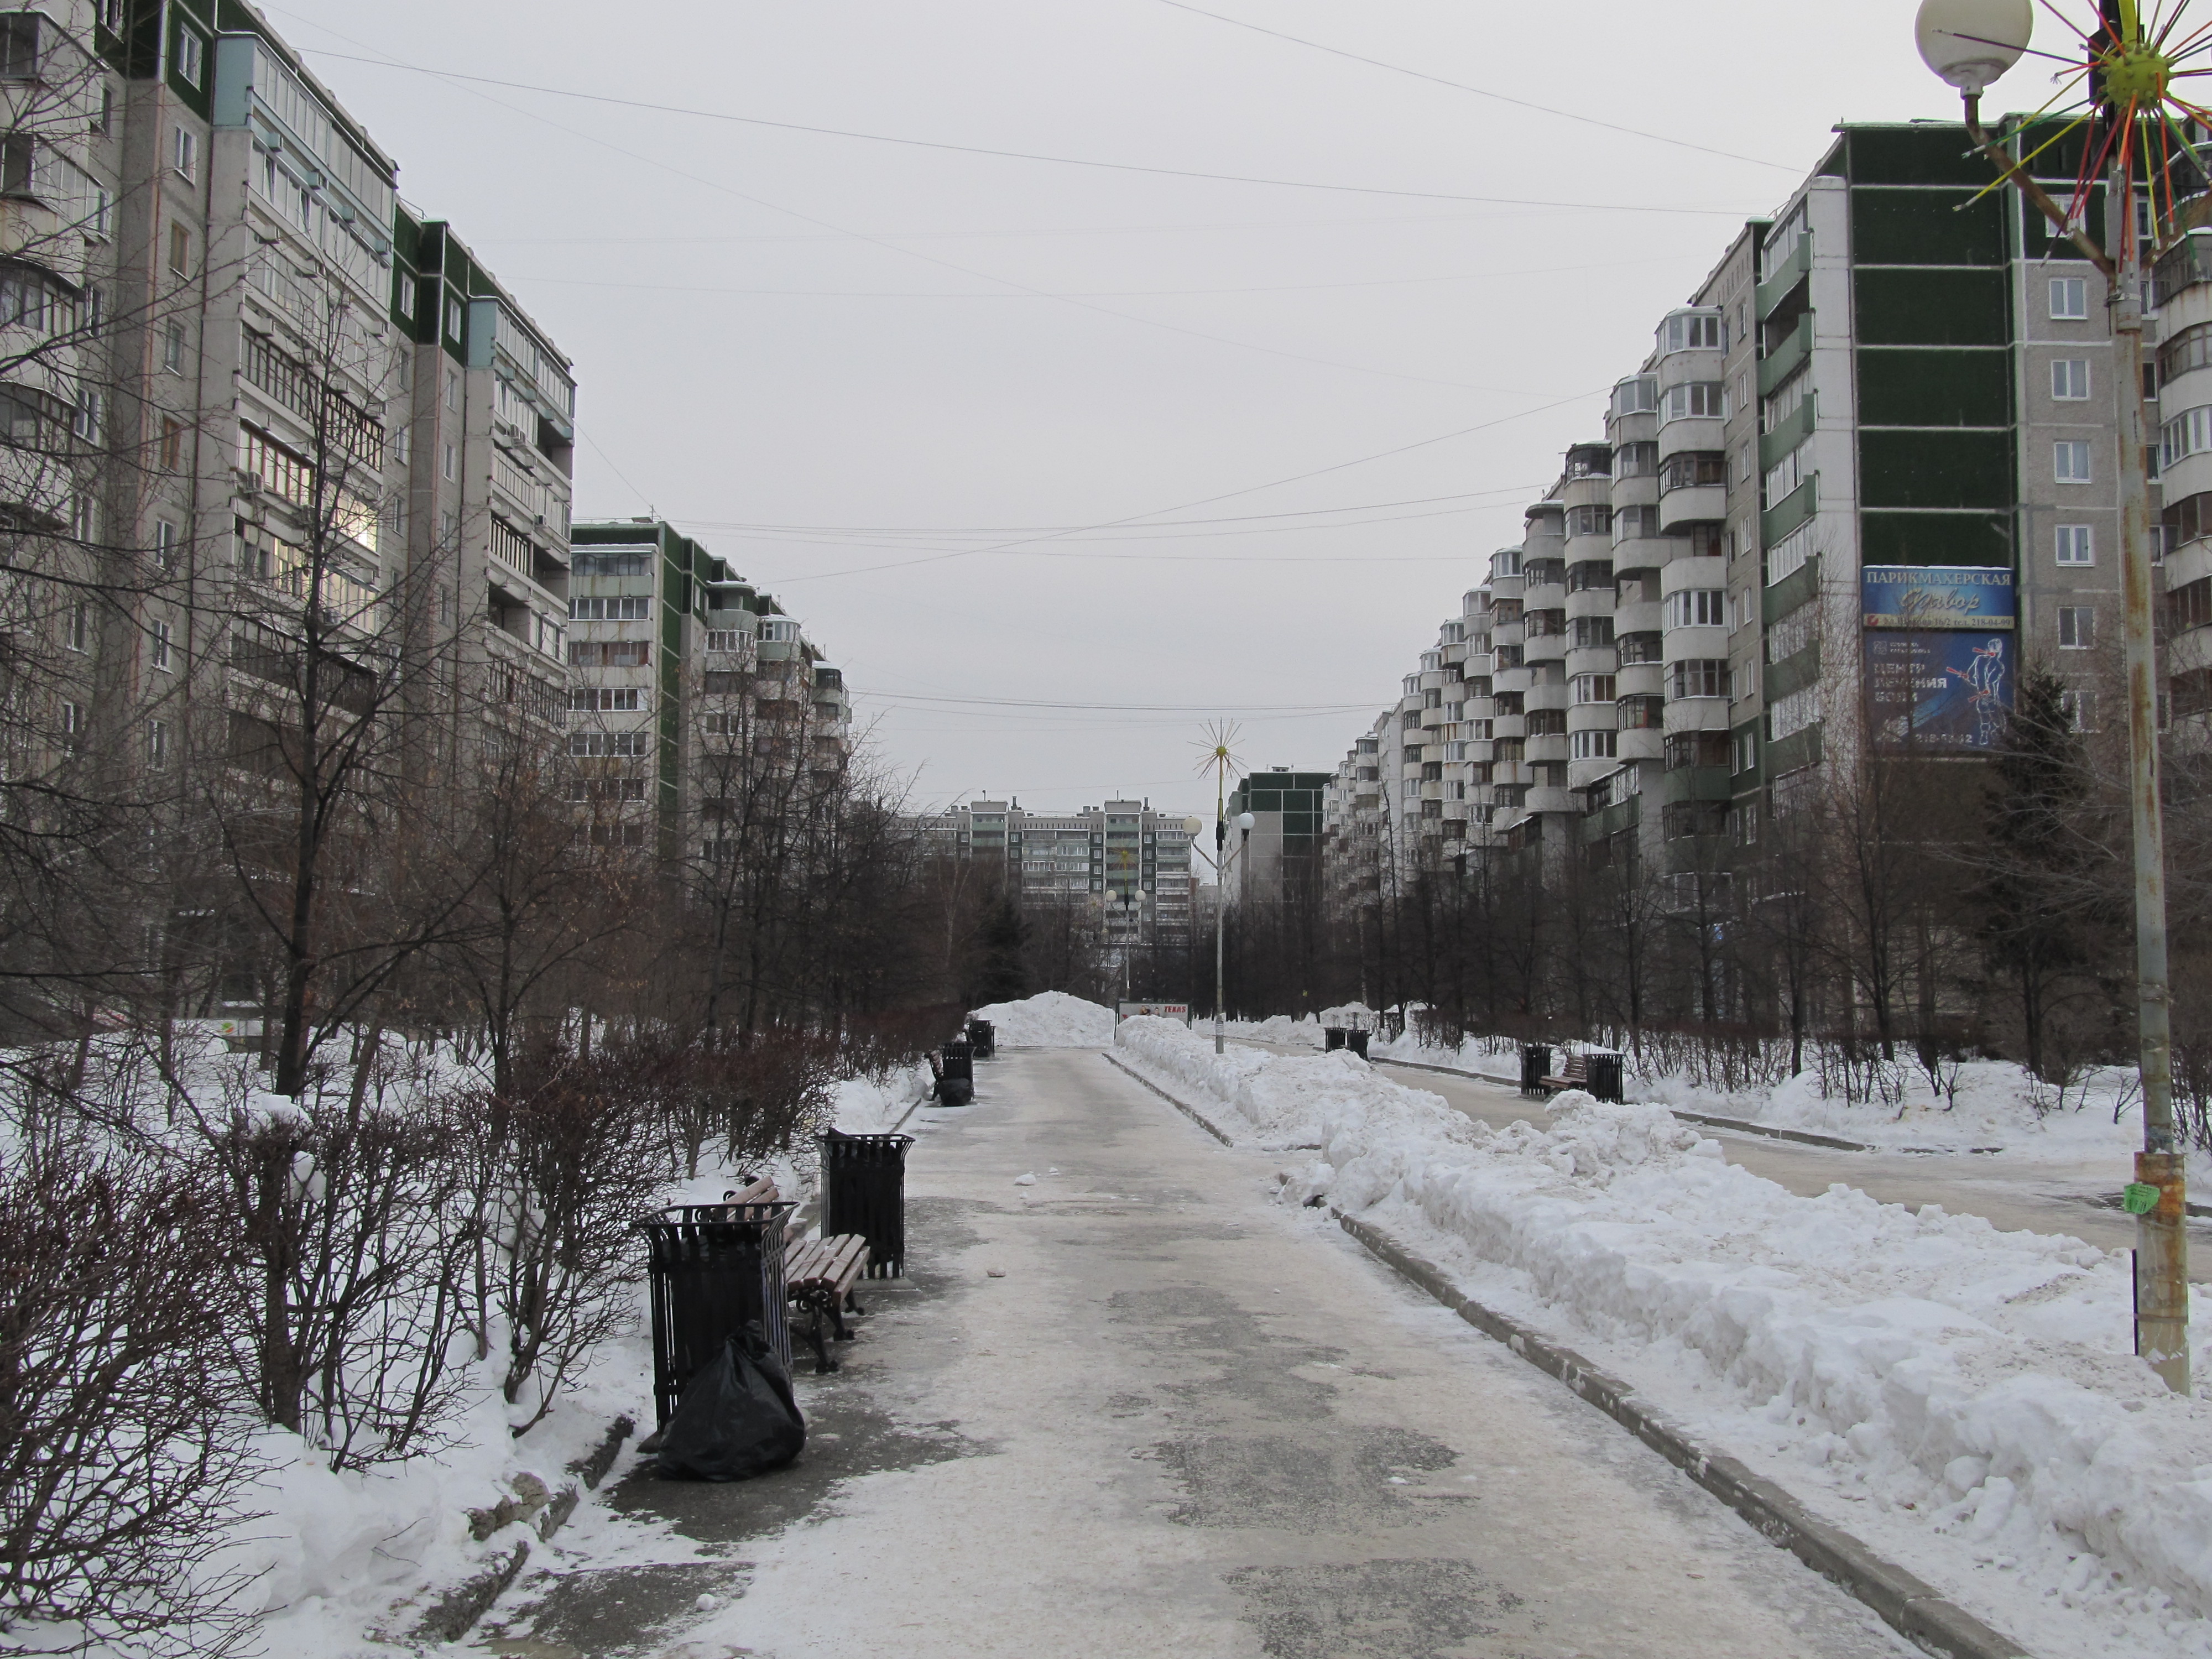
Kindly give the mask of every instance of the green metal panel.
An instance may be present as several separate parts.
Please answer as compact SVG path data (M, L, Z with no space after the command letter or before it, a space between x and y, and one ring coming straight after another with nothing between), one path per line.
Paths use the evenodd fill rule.
M2002 428L2011 422L2013 388L2009 354L2000 349L1883 348L1856 352L1858 416L1862 426Z
M1810 233L1801 235L1789 256L1755 289L1757 314L1762 320L1770 316L1799 284L1805 281L1812 266L1814 238Z
M1852 258L1856 265L1997 265L2006 258L2000 196L1994 192L1976 199L1972 191L1953 188L1921 190L1897 189L1854 190L1851 193Z
M1817 554L1790 575L1764 589L1762 598L1762 620L1768 628L1817 596L1820 591L1819 571L1822 561Z
M1816 396L1809 391L1795 411L1759 436L1760 471L1769 471L1814 433L1817 422Z
M1856 125L1845 129L1845 167L1851 184L1921 185L1945 184L1980 186L1989 182L1990 163L1973 152L1962 123L1928 122L1901 125Z
M1821 726L1816 724L1785 738L1768 744L1765 758L1765 769L1767 778L1771 781L1808 766L1818 764L1822 757Z
M1818 475L1806 478L1775 507L1760 513L1762 546L1771 547L1794 530L1814 516L1817 511L1817 494Z
M1764 701L1769 705L1819 679L1820 650L1817 641L1813 645L1768 666L1763 674L1762 692Z
M1730 774L1726 767L1692 766L1673 769L1662 774L1662 804L1670 804L1688 800L1717 801L1731 799Z
M1764 398L1785 381L1808 361L1813 341L1815 313L1809 311L1803 315L1790 336L1759 363L1758 376L1759 393Z
M1856 338L1859 344L2003 345L2008 342L2009 310L2003 269L1944 268L1916 270L1861 269L1854 274Z
M2008 509L2014 498L2014 479L2011 434L2008 431L1862 429L1859 434L1859 498L1863 508L1899 507Z
M2005 511L1980 510L1959 512L1867 512L1861 514L1861 551L1863 562L1872 565L2006 567L2012 563L2011 514Z

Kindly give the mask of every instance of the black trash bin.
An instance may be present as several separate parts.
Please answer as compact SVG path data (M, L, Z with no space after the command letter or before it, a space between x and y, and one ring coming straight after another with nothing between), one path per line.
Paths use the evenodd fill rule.
M747 1322L758 1322L769 1348L789 1372L790 1352L784 1277L784 1238L793 1202L674 1206L639 1226L647 1236L656 1407L659 1424L666 1424L695 1371L716 1358Z
M871 1261L865 1273L869 1278L902 1277L904 1246L903 1218L903 1160L915 1138L902 1134L848 1135L832 1130L820 1137L822 1192L821 1234L823 1238L857 1233L868 1240Z
M1623 1057L1617 1053L1591 1052L1585 1055L1586 1073L1585 1087L1597 1100L1618 1103L1623 1100Z
M967 1038L975 1059L992 1059L995 1057L994 1030L992 1022L972 1018L967 1024Z
M1324 1027L1324 1052L1331 1052L1346 1047L1347 1033L1344 1028Z
M1550 1074L1552 1051L1547 1044L1523 1044L1522 1049L1521 1091L1525 1097L1543 1098L1547 1092L1542 1086L1542 1079Z
M944 1045L936 1068L938 1103L945 1106L964 1106L974 1098L973 1050L967 1042L957 1039Z
M1353 1054L1364 1060L1368 1057L1368 1048L1370 1034L1365 1030L1353 1030L1345 1033L1345 1046Z

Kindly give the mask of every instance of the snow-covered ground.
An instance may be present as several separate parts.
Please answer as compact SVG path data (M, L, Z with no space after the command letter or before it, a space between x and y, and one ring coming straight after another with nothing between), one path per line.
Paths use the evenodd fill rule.
M1058 991L1048 991L1017 1001L995 1004L976 1009L970 1017L993 1023L994 1045L1004 1048L1103 1048L1113 1042L1114 1010Z
M1882 1205L1844 1185L1807 1199L1723 1161L1717 1146L1656 1104L1606 1106L1580 1093L1556 1097L1549 1132L1521 1123L1501 1133L1341 1053L1310 1057L1245 1050L1220 1057L1174 1022L1128 1020L1116 1036L1120 1057L1215 1117L1239 1144L1314 1150L1285 1169L1285 1201L1320 1198L1382 1229L1447 1268L1468 1294L1566 1340L1692 1426L2014 1637L2049 1656L2212 1655L2212 1406L2169 1395L2130 1351L2130 1262L2070 1237L1996 1231L1980 1218Z

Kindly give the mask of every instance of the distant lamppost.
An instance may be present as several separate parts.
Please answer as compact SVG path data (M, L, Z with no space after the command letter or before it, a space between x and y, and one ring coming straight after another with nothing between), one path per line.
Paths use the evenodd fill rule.
M1224 934L1229 866L1234 856L1225 853L1227 819L1218 817L1216 825L1216 979L1214 1045L1217 1054L1225 1052L1224 949ZM1235 821L1240 831L1238 855L1249 849L1249 836L1257 820L1249 811L1240 814Z
M2142 296L2144 252L2136 221L2137 168L2149 183L2154 246L2160 228L2173 232L2177 164L2187 177L2203 167L2181 124L2212 118L2174 94L2177 58L2200 50L2197 32L2176 33L2187 0L2166 9L2148 34L2136 0L2100 0L2094 26L2076 28L2059 75L2061 99L2079 87L2087 102L2065 112L2060 135L2081 130L2085 143L2070 206L2062 206L1979 122L1979 94L2028 52L2034 14L2031 0L1923 0L1916 23L1917 45L1927 65L1962 94L1967 133L1999 173L2106 278L2114 337L2125 661L2128 690L2140 1070L2143 1096L2143 1146L2126 1201L2139 1224L2135 1310L2136 1349L2175 1392L2190 1392L2184 1158L2177 1150L2171 1096L2170 1017L2162 818L2159 778L2152 563L2143 398ZM2107 219L2102 240L2088 233L2085 215L2101 167Z

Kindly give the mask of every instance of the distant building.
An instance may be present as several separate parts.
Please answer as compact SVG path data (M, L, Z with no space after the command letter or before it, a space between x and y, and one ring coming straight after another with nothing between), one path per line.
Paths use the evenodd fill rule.
M1239 782L1226 808L1230 823L1228 854L1237 860L1227 897L1231 905L1281 899L1290 874L1302 866L1314 867L1322 845L1325 799L1336 778L1331 772L1297 772L1279 768L1249 775ZM1257 821L1240 852L1236 820L1247 811Z
M985 799L958 805L916 821L930 852L936 857L973 860L1000 872L1027 903L1081 902L1097 904L1107 943L1118 945L1136 938L1151 945L1187 944L1191 932L1191 838L1186 814L1152 809L1147 801L1110 801L1070 813L1031 812L1013 801Z

